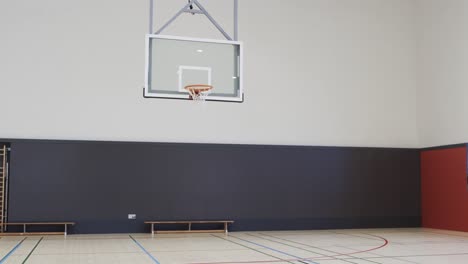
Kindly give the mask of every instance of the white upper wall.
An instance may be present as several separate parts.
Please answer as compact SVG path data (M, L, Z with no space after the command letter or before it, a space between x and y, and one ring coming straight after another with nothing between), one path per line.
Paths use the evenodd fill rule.
M0 2L0 98L3 110L0 125L0 138L27 138L182 142L316 145L397 147L418 147L416 96L416 73L415 8L413 0L240 0L240 38L245 44L245 100L244 104L209 102L204 104L175 100L143 99L142 92L144 77L144 39L148 26L148 0L98 0L17 0ZM213 38L220 38L220 34L201 16L185 15L164 34L173 34ZM220 23L228 29L232 28L232 0L200 0ZM182 0L156 0L156 13L158 26L171 17L186 1ZM466 110L466 106L452 104L447 106ZM461 103L462 97L447 98Z
M420 21L418 30L420 34L419 39L419 86L418 96L419 108L419 126L421 146L426 147L468 142L468 10L468 0L419 0Z

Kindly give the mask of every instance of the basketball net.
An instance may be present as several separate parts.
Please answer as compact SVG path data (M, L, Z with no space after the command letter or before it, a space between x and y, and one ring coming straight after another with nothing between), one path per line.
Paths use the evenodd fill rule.
M191 100L200 102L201 101L205 101L207 97L210 93L213 88L213 86L209 85L200 84L197 84L193 85L188 85L184 88L189 92L190 96L190 98Z

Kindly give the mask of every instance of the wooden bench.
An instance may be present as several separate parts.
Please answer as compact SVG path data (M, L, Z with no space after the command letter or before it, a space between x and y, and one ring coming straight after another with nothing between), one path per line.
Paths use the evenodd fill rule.
M163 234L186 233L228 233L228 224L231 224L235 222L233 221L229 221L224 220L220 221L146 221L145 224L150 224L151 226L151 233L152 235L157 234ZM189 227L188 228L187 230L179 230L161 231L163 230L158 231L154 229L156 225L166 225L168 224L185 224ZM224 225L224 229L209 230L192 230L192 224L222 224Z
M34 235L62 235L67 236L67 229L68 225L75 225L75 223L73 222L23 222L19 223L6 223L0 224L0 226L23 226L23 232L17 233L0 233L0 236L13 236ZM63 225L64 227L64 231L62 232L27 232L26 226L61 226Z

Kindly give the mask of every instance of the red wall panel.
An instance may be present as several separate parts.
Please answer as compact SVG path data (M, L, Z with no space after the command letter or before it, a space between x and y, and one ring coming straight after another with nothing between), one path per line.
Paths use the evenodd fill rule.
M421 154L421 183L422 205L422 227L460 231L468 232L468 198L467 175L467 151L466 146L461 147L442 149L423 151Z

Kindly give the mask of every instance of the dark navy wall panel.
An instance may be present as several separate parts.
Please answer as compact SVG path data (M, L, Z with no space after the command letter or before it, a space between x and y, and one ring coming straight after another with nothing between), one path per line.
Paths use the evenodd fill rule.
M141 223L145 220L228 219L236 220L232 230L314 229L328 228L385 227L411 227L420 225L420 196L419 151L411 149L397 149L234 145L93 142L16 140L12 142L9 221L50 221L64 220L78 222L72 232L85 233L145 232L148 228ZM137 214L137 221L126 220L128 212Z

